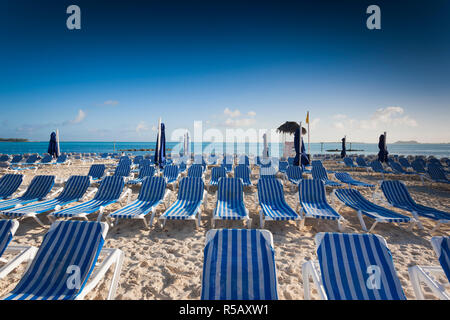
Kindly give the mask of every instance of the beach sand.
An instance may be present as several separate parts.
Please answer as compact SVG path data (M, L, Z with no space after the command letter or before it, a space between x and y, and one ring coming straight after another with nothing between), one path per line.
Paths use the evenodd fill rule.
M216 199L214 189L208 193L207 208L202 215L202 226L196 230L193 221L168 221L163 230L159 224L155 224L147 231L141 221L123 221L109 230L104 247L121 249L124 253L124 261L117 291L116 299L199 299L201 294L201 281L205 235L210 228L210 222ZM336 222L307 220L302 231L295 222L266 222L265 226L273 235L277 273L279 299L304 299L303 288L302 265L305 261L316 260L314 236L319 232L333 232L338 231ZM431 246L430 240L432 236L430 232L436 223L428 219L421 219L425 230L419 230L416 226L411 233L405 225L378 224L373 232L385 238L392 253L393 260L404 291L408 299L415 299L407 268L413 265L439 265L436 255ZM404 181L413 197L418 203L434 207L446 211L450 211L450 186L437 183L422 185L418 177L387 175L386 179L400 179ZM70 166L46 166L35 171L26 171L22 188L30 183L33 174L55 174L60 180L74 174L83 175L87 174L91 163L76 161ZM42 228L33 219L27 219L20 222L20 226L12 242L16 244L39 246L47 229ZM349 171L355 178L368 182L376 183L382 179L380 174L368 173L364 170L350 170L333 161L323 161L328 170ZM347 221L344 232L363 233L355 212L351 208L341 207L339 212ZM4 295L15 287L25 270L25 264L0 281L0 296ZM245 190L245 202L253 221L252 228L259 228L259 208L255 208L254 195L256 186ZM87 295L85 299L106 299L112 272L108 271L106 278L92 292ZM289 186L285 186L285 197L290 206L295 209L298 202L298 192ZM215 228L227 227L242 228L244 223L238 221L224 222L218 221ZM117 203L106 208L105 214L115 211L125 205ZM440 228L434 235L449 235L449 225ZM362 193L371 201L372 189L360 187ZM139 188L133 188L132 200L136 199ZM436 298L427 290L426 299ZM368 228L374 221L364 218ZM331 188L327 188L328 200L331 201ZM255 175L257 171L253 169L252 182L256 184ZM318 298L317 290L313 290L312 298ZM206 183L210 178L210 169L206 175ZM43 222L49 224L47 217L42 217ZM401 210L393 209L409 216L411 215ZM93 220L98 216L94 213L89 220ZM113 163L110 160L95 163ZM335 209L341 204L337 199ZM157 212L157 218L163 210ZM376 203L383 205L377 199Z

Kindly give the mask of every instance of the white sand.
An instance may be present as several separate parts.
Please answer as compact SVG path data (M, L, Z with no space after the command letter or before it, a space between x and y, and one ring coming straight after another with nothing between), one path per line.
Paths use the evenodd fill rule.
M196 230L193 221L169 221L163 230L159 225L154 225L147 231L141 221L123 221L110 229L104 247L119 248L124 252L124 262L118 287L116 299L199 299L201 292L201 280L205 234L210 228L210 221L215 202L215 196L212 191L208 194L207 209L202 216L202 226ZM279 299L304 299L301 266L307 260L316 259L314 237L317 232L338 231L336 222L307 220L304 229L300 230L295 222L266 222L265 228L273 233L278 282ZM440 265L430 243L434 221L427 219L421 219L425 229L420 231L417 227L410 233L405 227L391 224L379 224L373 232L385 238L392 253L395 266L408 299L415 299L407 269L413 265ZM450 212L450 186L436 183L423 185L417 177L405 177L397 175L388 175L389 179L403 179L414 199L419 203ZM39 246L46 231L31 219L22 220L12 243ZM23 186L28 184L34 174L54 174L59 178L66 178L75 174L87 174L90 164L78 161L70 166L47 166L34 172L27 170ZM348 222L345 226L345 232L363 232L354 211L343 206L339 212ZM24 265L0 281L0 296L4 295L16 285L24 271ZM253 195L257 187L246 190L245 199L246 205L253 220L252 228L259 228L259 208L256 210ZM107 281L103 281L86 299L106 299L112 272L107 272ZM367 182L376 182L382 179L380 174L369 174L364 170L352 170L352 176ZM285 195L288 203L295 209L298 202L298 193L289 187L285 187ZM243 222L216 222L216 227L231 227L242 228ZM349 171L341 165L337 165L332 162L323 162L328 170ZM450 226L443 226L434 235L449 235ZM106 214L115 211L123 205L118 203L110 206L105 210ZM360 188L361 192L370 200L372 193L371 189ZM139 191L138 187L133 189L132 201L136 198ZM373 221L366 218L366 223L369 227ZM332 188L327 188L329 201ZM313 297L318 298L317 291L313 290ZM42 217L43 223L49 223L46 217ZM97 163L111 163L111 161L97 161ZM426 298L434 298L433 294L427 294ZM407 215L411 215L401 210L393 209ZM208 169L206 181L210 178ZM92 215L91 220L95 219L97 215Z

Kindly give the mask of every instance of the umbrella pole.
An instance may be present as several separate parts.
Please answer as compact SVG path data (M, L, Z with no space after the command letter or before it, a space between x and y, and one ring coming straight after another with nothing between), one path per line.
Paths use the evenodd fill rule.
M160 155L159 155L161 151L160 152L161 148L161 117L159 118L158 131L158 142L156 151L157 151L156 155L156 159L159 166L160 159Z
M300 153L299 158L299 167L303 166L302 165L302 161L301 163L302 157L302 121L300 121L299 126L300 124L299 135L299 155Z
M56 128L56 137L57 147L56 158L58 158L61 153L60 148L59 132L58 128L57 130Z

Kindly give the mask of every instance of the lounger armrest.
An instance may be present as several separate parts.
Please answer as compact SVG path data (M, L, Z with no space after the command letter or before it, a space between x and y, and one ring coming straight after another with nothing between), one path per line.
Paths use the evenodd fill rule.
M127 196L128 196L127 199L126 205L127 204L131 201L130 200L132 192L131 188L126 188L128 189L124 192L123 192L121 196L120 196L118 201L120 202Z
M62 187L58 189L53 193L48 197L50 198L54 198L56 194L60 193L64 188L65 187Z
M87 200L89 198L96 192L97 192L98 188L96 187L94 188L88 193L83 197L83 201Z
M208 194L206 190L204 190L203 195L202 201L203 209L206 210L207 210L207 196Z
M317 289L319 296L321 300L327 300L327 296L323 285L321 279L317 261L308 261L302 264L302 270L303 277L304 295L304 300L312 300L310 295L311 291L310 284L310 278L312 278L313 282Z
M0 279L6 276L23 262L29 262L34 258L36 254L38 249L36 247L32 246L10 245L5 251L5 253L19 253L9 261L4 266L0 268ZM30 262L28 264L26 270L30 266Z

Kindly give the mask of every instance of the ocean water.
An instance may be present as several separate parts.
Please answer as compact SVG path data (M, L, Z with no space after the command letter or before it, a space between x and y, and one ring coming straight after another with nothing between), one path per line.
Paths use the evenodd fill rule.
M156 142L60 142L60 148L62 152L91 153L119 152L125 149L155 149ZM221 154L225 150L226 153L246 154L252 156L261 154L263 149L262 143L190 143L190 151L197 154L202 153L208 154L214 152ZM388 146L388 150L391 155L423 155L427 156L432 155L439 158L444 157L450 157L450 144L392 144ZM0 142L0 154L13 154L36 153L41 154L47 152L48 142ZM328 152L325 150L340 150L342 144L338 143L310 143L310 152L313 154L336 154L336 152ZM348 152L348 154L374 154L378 153L378 148L377 144L354 143L347 143L347 149L356 149L362 151ZM269 151L271 156L281 156L283 151L281 143L269 143ZM167 152L178 152L182 150L182 143L176 142L168 142L165 149L172 149ZM153 153L153 151L126 151L127 153L138 154L142 154Z

